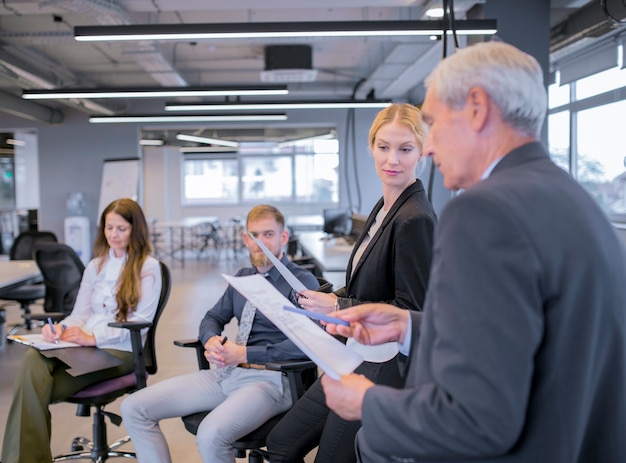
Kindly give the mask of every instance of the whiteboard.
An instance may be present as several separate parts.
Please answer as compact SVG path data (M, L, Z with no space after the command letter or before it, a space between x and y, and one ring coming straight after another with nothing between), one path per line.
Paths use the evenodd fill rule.
M138 197L139 179L139 158L132 158L130 159L119 159L105 160L103 164L103 169L97 221L99 221L102 213L106 206L116 199L125 198L130 198L137 201Z

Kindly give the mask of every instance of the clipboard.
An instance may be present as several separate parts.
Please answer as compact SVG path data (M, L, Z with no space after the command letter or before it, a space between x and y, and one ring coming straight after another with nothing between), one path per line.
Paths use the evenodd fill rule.
M78 344L59 340L58 344L45 341L40 334L22 335L9 336L6 338L27 346L35 348L44 356L48 358L56 358L68 366L66 371L72 376L78 376L97 371L107 370L122 365L122 361L105 350L91 346L82 346Z
M97 371L107 370L119 366L124 362L101 348L86 346L81 346L76 348L66 349L55 349L40 351L41 354L48 358L57 358L68 366L67 373L74 377Z
M39 334L26 334L22 335L13 335L7 336L7 339L15 342L29 346L41 351L47 350L80 347L80 344L59 340L59 343L49 342L44 340L43 335Z

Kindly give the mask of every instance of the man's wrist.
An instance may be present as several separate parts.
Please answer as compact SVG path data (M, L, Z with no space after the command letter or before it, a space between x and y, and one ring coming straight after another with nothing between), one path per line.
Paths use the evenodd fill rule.
M401 353L404 355L408 355L411 345L411 341L412 325L410 312L409 310L405 310L404 318L400 320L398 324L400 330L398 342L400 354Z

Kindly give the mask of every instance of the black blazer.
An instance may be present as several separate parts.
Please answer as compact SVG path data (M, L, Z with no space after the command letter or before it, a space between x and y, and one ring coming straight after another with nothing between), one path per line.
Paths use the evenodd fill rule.
M402 308L417 310L422 310L429 276L432 253L434 229L437 219L431 204L428 200L421 181L417 180L402 192L386 215L376 234L371 240L352 274L354 254L367 234L377 214L383 205L383 198L379 200L371 212L365 224L363 233L359 236L348 264L345 287L337 291L340 307L344 308L366 302L386 302Z

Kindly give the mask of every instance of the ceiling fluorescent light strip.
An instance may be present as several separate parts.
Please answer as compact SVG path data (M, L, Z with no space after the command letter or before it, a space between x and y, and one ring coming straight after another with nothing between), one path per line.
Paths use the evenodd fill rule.
M286 95L289 93L286 86L267 86L265 87L223 87L201 88L147 88L143 89L139 88L113 89L77 89L47 90L24 90L22 94L22 98L27 99L60 99L83 98L147 98L170 97L188 97L192 96L196 97L211 96L265 96Z
M182 153L236 153L238 148L229 147L181 147L177 150Z
M255 110L277 110L300 109L345 109L358 108L379 109L384 108L392 104L391 102L377 101L366 101L361 101L309 102L284 102L262 103L238 103L216 104L166 104L165 111L223 111L238 110L242 111Z
M78 26L74 28L74 38L78 41L128 41L151 40L180 40L271 38L298 37L345 37L368 36L424 36L443 34L443 20L414 20L408 21L297 22L245 23L187 24L157 24L102 26ZM458 35L487 35L496 33L496 20L486 19L455 21Z
M194 142L206 144L214 144L228 147L237 148L239 147L239 143L237 142L226 140L197 136L182 134L177 134L176 137L178 140Z
M296 144L301 143L312 141L320 140L335 139L337 135L333 133L325 134L314 136L302 138L290 140L282 142L277 142L276 147L280 148L285 147L292 146Z
M283 121L287 120L287 114L260 114L258 115L164 115L158 116L146 115L124 116L93 116L89 118L89 123L138 123L149 122L153 123L166 122L236 122L259 121Z
M140 139L138 143L142 146L160 146L164 145L164 140L158 139Z

